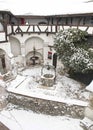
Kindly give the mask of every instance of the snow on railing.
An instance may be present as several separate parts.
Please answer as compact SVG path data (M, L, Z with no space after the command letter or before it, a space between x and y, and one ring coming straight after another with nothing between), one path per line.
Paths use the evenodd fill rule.
M0 42L5 41L6 41L6 37L5 32L0 32Z

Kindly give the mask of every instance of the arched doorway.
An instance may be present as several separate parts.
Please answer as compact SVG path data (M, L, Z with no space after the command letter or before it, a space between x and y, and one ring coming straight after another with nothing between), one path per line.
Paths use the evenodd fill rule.
M43 51L44 47L42 46L44 46L44 42L41 38L37 37L32 37L28 39L27 39L25 43L25 47L26 57L26 65L28 66L32 65L41 64L43 61L43 54L44 56Z
M43 59L42 55L40 54L42 53L36 52L38 51L34 49L33 51L29 52L26 56L26 65L28 66L32 65L41 64Z
M6 73L6 66L5 55L5 51L1 49L0 50L0 73L2 74Z

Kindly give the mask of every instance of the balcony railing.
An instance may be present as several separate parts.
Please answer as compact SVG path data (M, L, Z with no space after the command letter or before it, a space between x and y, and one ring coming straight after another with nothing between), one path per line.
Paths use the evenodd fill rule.
M11 25L13 26L9 25L8 24L7 32L8 36L9 34L13 34L22 33L20 34L29 33L27 34L34 33L40 33L38 34L43 33L48 33L46 34L53 33L54 34L60 30L71 28L78 28L84 31L86 31L90 34L93 34L93 27L91 26L92 27L88 26L71 26L57 25Z
M52 25L47 25L49 26L45 25L22 25L20 26L13 26L13 29L14 33L54 33L58 30L57 29L56 27L58 26Z
M34 33L40 33L38 34L43 33L48 33L46 34L51 33L56 33L58 31L57 26L53 25L41 25L43 26L39 25L11 25L13 26L9 25L8 26L7 31L7 35L14 34L20 34L18 33L22 34L27 33L27 34Z

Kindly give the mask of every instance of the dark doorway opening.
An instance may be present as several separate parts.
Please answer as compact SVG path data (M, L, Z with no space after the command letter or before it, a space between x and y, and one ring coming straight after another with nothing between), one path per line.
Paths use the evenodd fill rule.
M6 66L5 59L5 55L0 55L0 70L1 74L7 73L6 72Z

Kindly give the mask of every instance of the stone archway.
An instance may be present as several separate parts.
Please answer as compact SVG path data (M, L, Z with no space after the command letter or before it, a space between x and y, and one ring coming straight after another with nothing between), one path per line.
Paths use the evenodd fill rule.
M27 66L32 65L41 64L43 62L43 58L44 54L43 55L44 50L42 49L44 49L43 45L44 47L44 42L41 38L37 37L32 37L28 39L27 39L25 43L25 47L26 59L26 64Z

